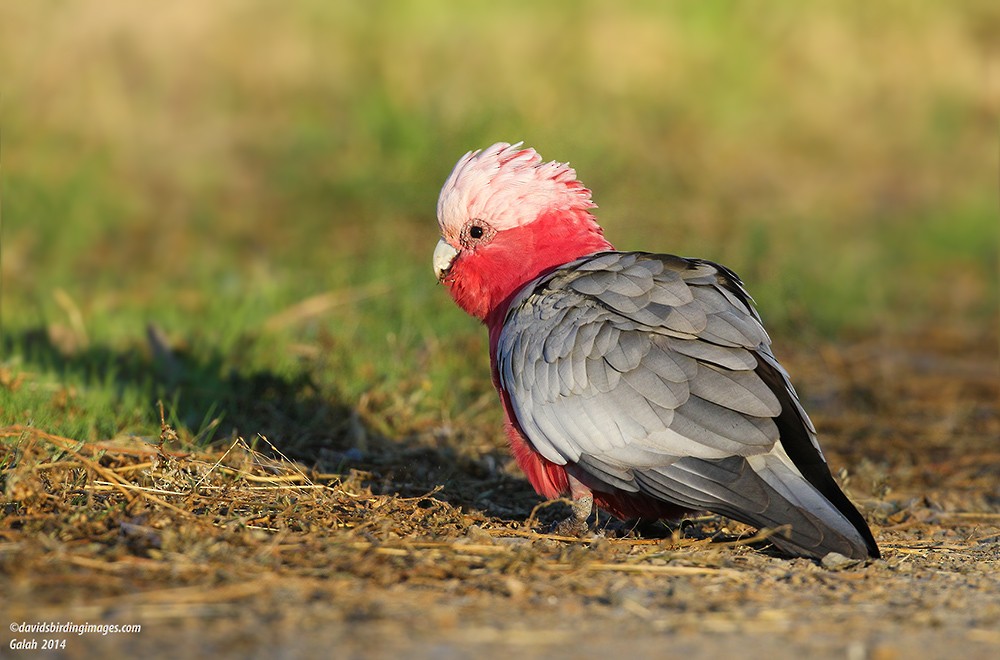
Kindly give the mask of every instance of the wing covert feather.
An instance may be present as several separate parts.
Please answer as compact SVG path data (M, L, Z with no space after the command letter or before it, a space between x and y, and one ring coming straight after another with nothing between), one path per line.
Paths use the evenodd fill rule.
M632 491L643 488L633 472L638 465L648 469L670 466L684 456L715 461L729 456L746 457L768 453L779 439L774 419L781 413L781 403L755 371L759 351L768 352L769 339L738 278L721 265L661 254L606 252L585 257L535 280L512 302L496 348L500 385L508 392L517 422L530 443L545 457L558 464L574 463L603 484Z

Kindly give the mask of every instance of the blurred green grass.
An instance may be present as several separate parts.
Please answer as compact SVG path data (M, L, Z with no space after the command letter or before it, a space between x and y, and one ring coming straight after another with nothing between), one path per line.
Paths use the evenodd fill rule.
M437 190L461 153L500 140L524 140L550 159L570 160L596 197L599 218L616 246L706 257L727 264L744 277L778 343L895 332L928 325L997 328L997 72L1000 12L992 2L638 2L468 3L420 2L179 2L157 5L111 0L100 3L41 1L0 5L3 254L0 424L28 423L85 440L158 432L157 399L164 399L173 423L191 439L263 433L290 446L344 445L353 409L375 433L398 438L453 425L471 425L499 444L498 412L492 404L484 333L435 286L429 265ZM158 356L146 333L150 323L163 332L173 355Z

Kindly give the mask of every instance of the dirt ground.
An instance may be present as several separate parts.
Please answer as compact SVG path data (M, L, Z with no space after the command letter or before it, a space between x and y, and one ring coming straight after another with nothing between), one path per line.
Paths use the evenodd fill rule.
M1000 374L995 331L919 334L780 352L816 421L829 460L871 524L885 558L863 565L780 558L752 531L713 516L695 517L672 529L662 524L638 529L600 519L600 535L570 539L544 533L563 505L542 506L500 447L477 455L455 450L454 430L435 429L404 439L367 438L363 448L343 443L315 455L285 460L262 440L205 451L179 446L165 427L163 448L135 439L88 445L23 426L3 429L0 581L3 658L39 653L11 648L14 642L57 640L59 657L142 656L463 658L468 657L678 657L997 658L1000 654ZM14 630L22 623L141 624L138 634L36 633Z

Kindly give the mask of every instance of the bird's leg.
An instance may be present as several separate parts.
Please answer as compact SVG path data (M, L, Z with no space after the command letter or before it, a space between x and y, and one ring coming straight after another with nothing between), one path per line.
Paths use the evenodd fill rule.
M571 511L571 516L555 525L554 532L561 535L570 536L580 536L590 531L588 520L593 510L593 496L591 490L572 475L568 475L572 500Z

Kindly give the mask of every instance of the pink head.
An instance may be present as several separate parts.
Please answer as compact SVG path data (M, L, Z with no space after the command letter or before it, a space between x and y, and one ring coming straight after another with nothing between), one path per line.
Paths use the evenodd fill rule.
M470 152L461 158L444 184L439 198L437 212L442 237L434 254L434 264L439 280L447 286L456 302L469 313L487 322L497 313L504 314L501 304L531 280L549 270L586 254L611 248L589 210L596 206L591 200L589 190L578 181L574 170L564 163L544 162L537 152L518 144L497 143L484 150Z
M521 144L497 143L484 150L469 152L460 159L442 188L437 207L439 225L443 236L448 239L451 232L458 231L471 218L478 218L485 221L498 231L525 225L535 220L545 211L583 210L597 206L590 200L590 192L576 178L576 173L568 164L555 162L543 163L540 155L531 148L520 148Z

